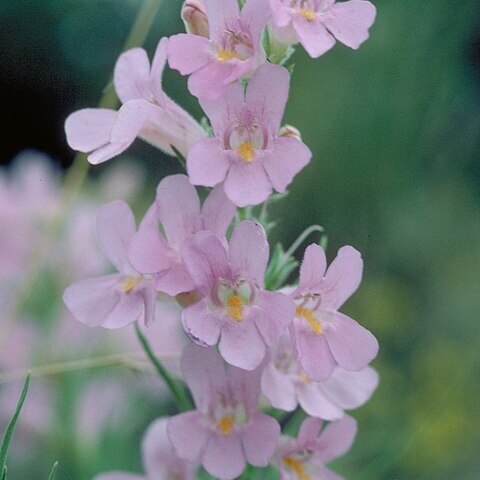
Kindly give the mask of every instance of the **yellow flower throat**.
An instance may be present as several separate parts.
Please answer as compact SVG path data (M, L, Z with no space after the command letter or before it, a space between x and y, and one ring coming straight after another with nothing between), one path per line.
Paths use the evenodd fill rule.
M311 310L303 307L296 307L296 316L304 318L309 324L314 333L320 335L324 333L323 329L320 323L316 318Z
M294 471L297 476L299 480L312 480L311 476L307 473L305 468L302 462L298 460L291 456L287 456L283 458L283 462L286 468Z

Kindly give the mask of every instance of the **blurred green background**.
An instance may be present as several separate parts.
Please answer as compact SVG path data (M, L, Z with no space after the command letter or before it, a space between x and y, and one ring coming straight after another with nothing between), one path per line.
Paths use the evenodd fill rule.
M370 39L356 52L339 45L319 60L310 60L300 47L294 57L295 71L285 121L299 128L315 155L311 164L297 177L286 200L272 209L272 217L280 220L270 239L288 245L311 223L323 224L329 236L329 258L343 244L352 244L364 254L366 268L363 284L346 309L379 337L381 352L374 365L381 373L381 384L372 401L353 414L361 425L353 451L338 463L338 471L353 480L452 480L474 480L480 477L480 318L480 3L476 0L453 1L375 0L379 14ZM6 165L15 154L28 147L48 152L61 167L68 168L73 158L62 133L65 116L75 109L95 105L109 80L115 62L142 1L138 0L0 0L0 110L5 121L0 148L0 161ZM66 443L70 448L60 448L66 434L62 424L53 426L51 434L24 462L17 459L11 466L11 479L45 479L50 460L59 459L62 465L61 480L84 480L103 470L139 468L138 442L144 427L163 409L150 403L143 409L133 409L125 427L106 434L95 446ZM153 200L155 184L165 175L179 170L177 163L138 141L126 156L145 169L151 182L136 201L139 206ZM164 0L145 45L151 54L160 37L184 30L179 18L180 0ZM187 94L185 79L167 71L164 84L170 95L200 118L198 103ZM78 385L86 373L72 373L64 379L66 387ZM91 169L92 179L108 172L109 165Z

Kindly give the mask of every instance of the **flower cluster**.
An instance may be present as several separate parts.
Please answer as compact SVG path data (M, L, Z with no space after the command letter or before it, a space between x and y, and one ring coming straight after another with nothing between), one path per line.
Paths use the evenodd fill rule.
M89 153L90 163L101 163L124 151L137 136L168 153L186 157L186 173L165 177L158 185L156 198L138 227L128 204L118 200L101 207L97 217L97 242L118 273L72 284L63 297L69 310L85 325L118 329L138 320L149 326L155 319L155 308L158 295L174 297L182 307L181 323L191 342L182 355L182 375L192 394L195 408L152 426L143 445L147 479L193 478L198 465L219 479L230 480L242 474L247 464L257 467L276 466L283 479L339 478L324 465L348 450L356 433L356 422L344 413L367 402L377 385L378 375L369 365L378 353L378 342L368 330L339 310L360 284L363 266L361 254L351 246L342 247L328 268L324 248L312 243L305 251L298 281L274 291L265 281L269 263L268 224L255 219L252 208L267 201L275 191L282 194L312 157L296 128L281 125L289 93L290 73L284 66L294 44L300 43L311 57L318 57L332 48L336 40L354 49L367 39L376 11L369 1L299 0L186 0L181 13L188 32L161 39L151 66L143 49L133 49L122 54L115 67L114 84L122 105L120 110L88 109L73 113L66 121L67 138L72 148ZM166 63L188 77L189 92L197 98L212 128L207 131L163 92L160 79ZM300 406L307 415L295 439L280 434L289 417L275 418L270 407L290 412ZM119 472L98 477L103 479L144 478ZM283 279L287 262L277 260L276 271ZM202 202L195 186L212 188ZM322 430L322 420L332 422Z

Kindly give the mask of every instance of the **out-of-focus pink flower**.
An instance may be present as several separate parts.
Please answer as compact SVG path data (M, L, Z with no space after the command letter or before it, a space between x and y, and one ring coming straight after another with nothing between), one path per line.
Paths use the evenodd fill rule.
M337 40L351 48L356 49L369 37L369 28L373 25L376 15L376 7L368 1L360 0L353 0L335 3L335 0L269 0L272 13L273 33L279 40L285 43L301 43L311 57L316 58L322 55L332 48Z
M300 284L292 294L297 304L295 319L291 327L291 334L295 345L297 360L310 378L317 381L327 380L332 374L337 364L347 371L359 371L364 369L378 354L378 343L372 333L347 316L337 311L359 286L362 277L363 263L360 253L350 246L342 247L328 270L324 250L319 246L313 243L306 250L300 272Z
M142 315L146 324L151 323L154 318L155 302L156 294L152 280L146 278L132 268L128 260L128 247L131 240L136 231L135 219L128 205L122 201L114 201L100 208L97 218L97 237L101 248L105 255L117 269L118 273L78 282L67 288L64 294L64 302L75 317L83 323L91 327L100 326L107 328L120 328L133 322Z
M260 391L259 379L260 371L248 372L232 367L226 370L223 362L217 351L191 345L185 349L182 365L184 377L193 395L197 410L174 416L168 422L168 435L178 455L185 460L192 462L200 462L210 474L223 480L234 479L242 473L247 462L255 466L262 467L266 466L274 453L280 434L280 426L276 420L257 411L257 407Z
M205 0L186 0L183 5L181 15L185 25L187 33L207 38L209 37L209 26L205 3Z
M250 75L256 67L265 61L265 56L261 44L261 33L267 22L270 13L267 0L248 0L240 13L237 0L205 0L209 27L209 39L199 35L179 34L170 37L168 47L168 59L170 67L176 69L183 75L189 75L188 86L191 93L201 99L206 100L213 100L223 96L228 85L242 77Z
M145 476L124 472L115 472L107 473L96 476L94 480L194 480L196 467L195 463L189 463L179 458L172 447L167 436L167 419L159 419L150 425L144 437L142 444L142 455L145 472Z
M115 67L114 83L117 94L123 104L118 112L110 109L84 109L73 113L66 120L65 127L68 143L73 149L90 154L88 160L93 164L101 163L118 155L127 149L133 142L137 136L171 155L175 155L172 145L185 156L191 145L203 137L205 133L197 122L162 91L161 79L166 61L166 51L168 39L164 38L160 41L151 66L146 51L140 48L131 49L120 56Z
M197 191L190 183L185 175L173 175L162 180L158 186L156 201L150 208L140 226L138 232L133 238L130 249L130 260L135 269L142 273L155 275L155 285L157 290L171 295L175 295L193 290L195 285L183 262L181 251L183 243L196 232L203 230L208 230L223 238L235 214L235 207L226 197L221 187L214 189L209 195L201 208ZM160 231L160 226L163 230L164 236Z
M314 418L308 418L302 423L297 439L282 437L280 445L275 455L275 464L280 470L280 480L311 480L315 479L330 480L342 480L344 479L327 468L325 464L345 454L350 448L356 435L357 425L354 419L346 415L342 419L331 423L322 431L322 421Z
M313 382L295 360L294 352L289 339L285 336L274 348L271 360L268 365L264 368L262 376L262 391L274 407L287 411L293 411L299 404L308 415L331 421L341 418L346 410L357 408L368 401L378 384L378 373L372 368L368 367L358 372L349 372L339 367L335 368L332 375L328 380L321 382Z
M280 136L279 131L288 95L290 78L286 68L268 64L258 68L250 82L245 95L242 85L237 83L229 87L224 98L215 101L201 102L202 107L210 119L215 133L215 137L201 140L192 147L187 158L187 167L190 180L193 184L212 187L223 182L226 195L232 202L241 207L260 203L266 200L274 189L283 193L294 177L310 161L311 153L307 146L297 139L290 136Z
M230 240L228 253L219 238L210 232L200 232L186 241L182 253L183 259L201 297L200 301L184 309L182 315L184 328L193 341L203 346L212 346L218 343L220 352L225 360L232 365L247 370L252 370L258 367L264 358L267 348L273 346L291 322L295 312L293 301L286 294L263 290L264 276L269 254L269 248L264 229L261 225L250 221L244 221L237 225Z

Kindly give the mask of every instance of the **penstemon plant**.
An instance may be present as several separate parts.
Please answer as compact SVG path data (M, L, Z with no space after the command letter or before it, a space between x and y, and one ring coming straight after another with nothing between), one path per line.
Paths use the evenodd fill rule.
M286 283L297 265L293 255L309 234L323 229L314 225L287 251L278 245L270 258L267 234L275 222L268 218L267 203L282 200L292 180L311 161L311 153L294 126L281 126L293 69L286 67L297 43L313 58L321 56L334 46L336 40L356 50L366 39L377 10L369 1L299 0L186 0L181 11L187 32L161 39L151 64L143 48L129 49L118 58L114 74L114 87L122 104L118 111L102 108L81 110L70 115L65 124L68 142L73 149L86 153L91 164L103 163L125 151L138 137L179 159L186 172L161 179L155 200L138 227L128 204L117 200L101 207L97 219L98 244L119 273L75 283L66 289L63 300L75 317L86 325L115 329L140 321L150 326L155 320L156 305L164 296L174 297L183 309L181 319L190 342L181 357L182 380L173 377L156 356L137 324L137 334L155 368L176 398L178 415L157 420L147 431L142 446L145 476L121 472L101 474L96 480L189 480L197 478L280 478L284 480L333 480L341 478L326 467L327 463L348 451L356 435L356 421L344 412L366 403L378 384L378 374L369 365L379 352L376 337L355 321L338 310L360 285L363 265L360 253L351 246L342 247L328 268L323 242L307 246L297 280ZM188 91L198 99L207 118L200 123L172 101L162 89L161 77L166 64L188 77ZM202 203L196 186L209 189Z

